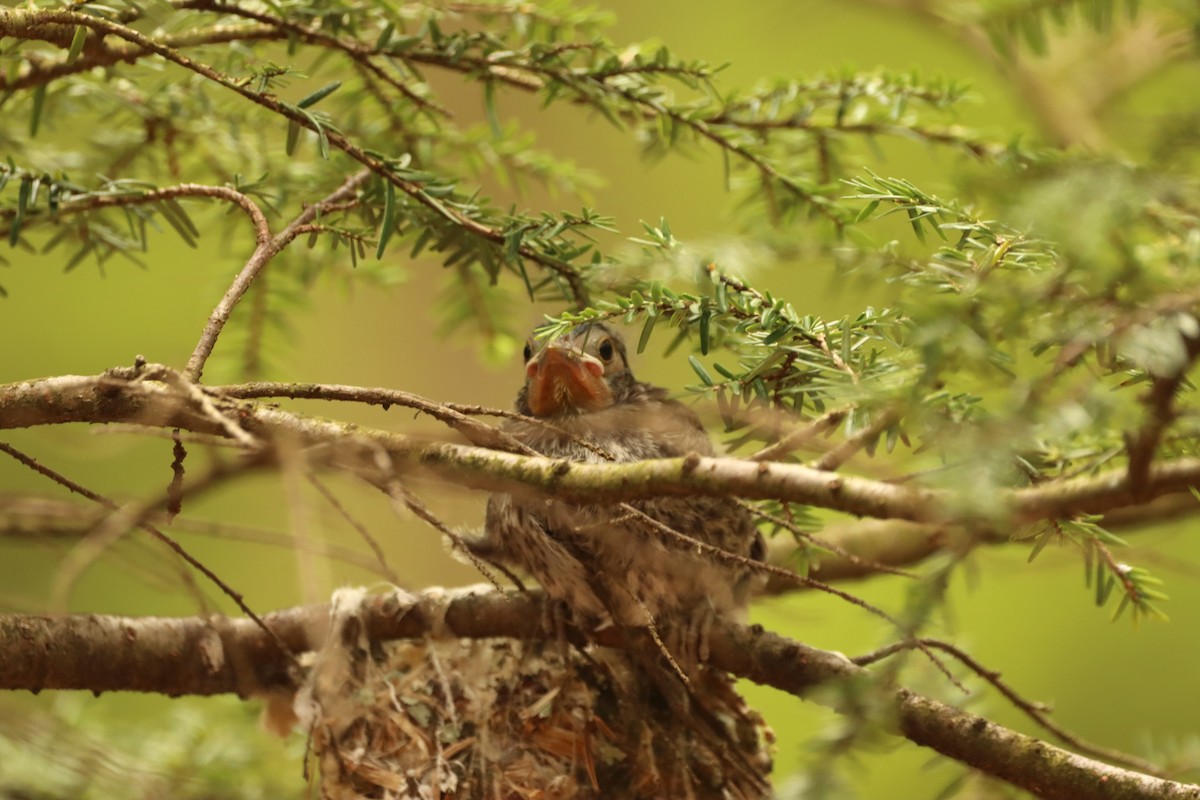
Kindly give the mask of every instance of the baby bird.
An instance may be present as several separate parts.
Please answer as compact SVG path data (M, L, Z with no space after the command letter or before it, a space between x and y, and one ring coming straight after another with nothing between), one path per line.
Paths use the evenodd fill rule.
M626 730L622 737L638 769L636 797L754 798L769 795L770 758L760 737L762 721L735 692L732 678L703 664L708 630L716 616L740 617L749 599L754 571L744 560L762 560L765 547L749 513L734 501L710 497L659 497L622 504L581 505L533 494L496 494L489 499L484 538L473 547L481 557L529 574L587 631L614 623L625 642L625 653L610 652L599 656L619 685L628 719L643 719L640 730ZM584 324L541 346L531 338L525 349L525 382L517 397L517 411L536 420L507 424L506 432L539 454L579 462L602 463L713 454L713 445L695 413L659 388L636 380L629 368L625 343L615 328L597 321ZM697 549L696 541L742 558L742 562Z
M680 665L695 662L697 637L717 615L736 616L748 602L753 578L748 566L719 558L659 529L660 524L690 538L744 558L762 560L763 542L748 512L730 500L711 497L664 497L630 502L635 511L615 505L580 505L542 497L496 494L489 500L482 551L501 563L531 574L552 598L564 603L580 623L612 621L623 627L652 628L663 632L672 656ZM584 323L543 346L531 339L525 349L525 382L517 397L517 411L548 423L514 422L505 430L538 453L573 461L599 463L713 454L713 446L697 415L686 406L668 397L667 390L636 380L629 367L625 343L617 330L602 322Z

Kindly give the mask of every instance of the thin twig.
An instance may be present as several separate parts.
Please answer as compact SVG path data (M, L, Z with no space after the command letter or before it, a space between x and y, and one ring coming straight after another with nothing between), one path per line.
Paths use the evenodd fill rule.
M98 36L89 36L81 52L72 60L65 55L60 59L52 60L29 54L24 55L30 64L30 68L13 76L0 73L0 92L13 93L45 84L70 75L85 73L97 68L109 67L123 62L131 64L142 58L154 54L151 49L122 42L109 42ZM164 33L159 40L166 47L181 48L263 40L270 41L285 38L285 34L275 27L260 25L242 25L236 26L219 25L176 33ZM69 50L73 35L71 28L64 28L62 36L44 35L45 40L57 45L64 51Z
M1126 448L1128 455L1128 478L1131 491L1137 496L1146 488L1149 470L1163 434L1177 416L1175 405L1176 395L1187 380L1187 373L1200 355L1200 336L1185 336L1181 332L1180 337L1185 345L1184 360L1168 375L1154 375L1149 389L1140 399L1146 408L1147 419L1138 431L1128 434L1126 438ZM1197 324L1196 318L1191 317L1193 326Z
M336 203L354 195L371 174L366 170L361 170L348 178L333 192L320 201L307 207L280 233L272 236L264 221L261 227L256 224L256 248L210 315L209 319L183 373L190 381L199 382L204 366L233 310L271 259L293 241L302 227L310 223L329 204Z
M235 205L245 213L254 227L257 237L268 228L266 219L258 205L246 195L226 186L216 186L201 184L187 183L143 191L125 191L65 198L54 213L53 218L74 214L112 208L151 204L181 198L197 198L225 200ZM39 213L35 208L26 212L25 226L36 220ZM15 209L0 209L0 220L15 217ZM52 218L47 211L46 219Z
M393 478L386 487L387 494L398 504L402 506L426 523L446 536L456 550L469 560L474 567L497 589L502 590L502 585L491 571L492 567L500 570L520 587L521 582L500 564L485 564L471 549L461 535L437 517L422 501L402 486L398 480Z
M146 369L139 378L149 380L160 380L178 389L199 408L202 413L217 424L219 428L237 443L248 449L256 449L259 444L254 437L217 409L209 396L205 394L197 384L175 370L156 364L153 368Z
M778 440L747 457L751 461L775 461L789 454L794 450L819 437L825 435L838 426L854 408L848 407L830 411L802 426L795 427Z
M246 603L243 595L235 590L205 565L193 556L175 540L144 519L145 515L149 513L147 504L143 504L141 512L128 517L128 523L147 531L208 579L236 604L241 611L263 629L276 643L283 654L289 658L294 658L292 652L281 639ZM0 451L4 452L31 469L68 489L115 512L121 512L121 507L111 500L91 490L55 471L41 464L31 457L1 441ZM218 479L215 471L208 476L208 481L193 482L188 491L195 493L198 482L204 488ZM190 576L184 579L190 583Z
M1001 679L1001 673L987 668L963 650L951 643L932 638L900 641L852 659L856 665L865 667L899 652L910 649L919 644L946 652L996 689L1018 709L1065 744L1084 754L1109 762L1162 778L1168 777L1167 772L1157 765L1132 755L1090 743L1073 734L1050 719L1046 705L1027 700Z
M353 527L360 536L368 545L374 554L378 568L387 579L393 584L398 586L402 584L397 575L392 569L387 562L386 556L378 541L364 524L351 514L327 486L314 474L310 472L307 476L309 481L337 513Z
M629 516L646 526L694 551L703 553L725 562L739 565L751 570L805 586L835 596L888 622L902 632L907 632L901 622L884 610L850 593L809 577L800 575L794 571L772 565L733 553L678 531L627 503L622 503L617 506ZM950 672L942 661L926 649L918 646L951 683L965 693L966 689Z
M864 571L870 570L881 573L892 574L915 580L920 579L919 575L895 566L862 557L848 551L837 543L802 530L794 523L741 500L737 500L737 503L751 513L785 530L814 547L834 553Z
M121 512L121 507L112 500L73 481L56 471L42 464L31 456L4 442L0 442L0 450L13 458L28 468L75 493L80 495L114 512ZM180 577L203 609L206 606L203 595L199 590L190 574L185 570L180 572ZM169 546L171 540L153 525L138 525Z
M175 431L137 423L110 423L103 426L90 428L88 433L95 436L130 435L169 440L174 441L176 437ZM178 437L181 442L215 448L245 449L242 445L223 435L180 431Z
M26 537L37 540L56 539L78 539L94 527L98 521L96 515L72 502L37 496L7 496L0 493L0 536L15 537ZM195 520L184 518L177 518L170 523L173 530L204 536L272 547L305 549L311 552L326 552L330 558L358 568L375 575L382 575L375 559L334 543L321 543L320 547L313 541L283 534L276 531L209 520ZM146 521L157 525L157 518Z
M825 453L812 464L815 469L834 471L838 469L848 460L862 449L871 445L885 431L898 422L901 417L900 413L894 409L887 409L882 411L866 426Z
M418 108L432 117L448 118L453 115L444 107L420 95L409 86L383 69L373 60L380 52L355 40L342 39L282 17L274 16L232 3L216 2L212 0L191 0L180 4L180 8L193 9L236 16L255 21L274 29L328 48L342 51L357 65L376 79L389 85Z
M242 384L210 387L209 391L223 397L239 399L254 399L272 397L281 397L362 403L381 406L386 410L393 405L413 408L443 422L460 433L473 444L515 452L534 452L506 432L478 422L461 412L452 404L439 403L411 393L393 389L368 387L359 387L331 384L254 382Z

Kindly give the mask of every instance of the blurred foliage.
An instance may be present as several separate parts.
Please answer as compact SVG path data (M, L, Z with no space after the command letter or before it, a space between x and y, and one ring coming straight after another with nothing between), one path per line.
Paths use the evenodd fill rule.
M256 711L242 700L210 698L177 701L170 711L133 728L125 720L84 713L86 704L78 697L63 695L49 711L28 713L13 707L4 708L7 723L0 731L0 796L16 798L155 798L252 800L292 795L296 764L303 759L304 740L294 738L285 743L265 736L255 723Z
M610 14L565 3L311 0L62 3L40 0L8 12L0 54L0 107L11 124L0 128L0 228L9 244L5 265L35 252L54 254L65 270L145 267L151 240L167 231L186 244L250 242L243 216L202 207L186 192L164 198L160 189L192 183L231 188L261 206L274 231L362 167L374 174L356 198L330 211L277 257L233 319L244 373L255 376L278 349L320 277L373 287L403 281L408 260L433 257L446 269L436 306L443 332L469 328L496 360L519 350L524 301L556 311L539 334L549 336L583 320L614 319L639 327L638 352L659 336L688 353L698 396L713 399L734 449L806 447L815 438L888 459L870 466L890 479L972 487L952 513L979 525L1009 526L995 492L1198 455L1200 427L1188 377L1198 353L1200 285L1200 110L1187 106L1158 120L1145 142L1122 144L1111 122L1131 87L1195 62L1200 13L1194 3L1031 0L889 3L960 41L1007 78L1033 115L1037 132L976 130L960 122L964 107L979 101L965 80L904 70L838 68L731 90L722 85L723 65L679 56L661 43L629 44L605 38ZM735 207L737 232L716 243L680 241L665 218L628 232L589 197L602 178L585 147L565 157L538 146L537 124L504 113L497 98L515 95L591 115L636 141L647 159L718 154ZM1013 526L1034 557L1050 542L1070 542L1079 552L1091 597L1133 617L1162 616L1160 578L1112 556L1125 543L1089 516ZM832 320L801 311L807 303L755 285L766 266L794 274L831 273L885 298ZM876 153L914 144L957 160L951 185L926 187L910 175L889 176L861 167ZM915 633L935 615L957 556L928 570L937 579L911 597L904 622ZM822 745L836 754L865 738L853 721ZM480 114L463 114L447 79L463 80ZM820 544L800 536L796 563L807 566L825 552ZM810 531L817 517L787 507L769 509ZM813 773L808 788L838 786L836 775Z

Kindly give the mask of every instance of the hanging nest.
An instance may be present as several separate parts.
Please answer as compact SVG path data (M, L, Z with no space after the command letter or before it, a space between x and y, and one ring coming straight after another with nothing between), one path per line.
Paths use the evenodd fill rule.
M698 718L678 718L620 652L592 647L582 649L551 641L429 639L378 644L364 641L352 614L336 615L334 636L318 656L300 702L313 726L312 746L320 767L322 796L331 800L358 798L418 798L425 800L570 800L592 798L756 798L768 796L770 731L734 690L728 675L704 671L696 682L694 695L704 698L707 726Z

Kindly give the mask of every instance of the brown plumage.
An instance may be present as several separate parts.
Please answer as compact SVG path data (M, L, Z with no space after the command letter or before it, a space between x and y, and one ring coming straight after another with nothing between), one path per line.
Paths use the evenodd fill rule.
M485 530L488 549L508 565L527 572L577 616L595 621L608 615L621 625L670 627L741 610L748 601L751 577L747 568L689 548L615 506L582 506L543 498L496 495L489 502ZM666 390L636 380L628 367L626 347L618 331L601 322L582 325L543 347L532 341L526 348L526 380L517 398L517 410L550 424L515 422L506 431L541 454L592 463L713 454L712 444L698 417L686 406L668 397ZM742 557L761 559L762 543L748 512L728 500L709 497L664 497L630 503L651 518L683 534ZM689 653L672 653L680 661L688 660Z
M496 494L489 500L484 539L475 547L481 556L533 576L585 631L611 623L624 634L628 655L604 654L614 682L625 685L626 712L616 718L645 720L643 729L623 731L622 741L651 743L645 759L635 758L628 766L651 776L636 796L760 797L769 789L765 778L770 762L760 740L761 719L737 696L730 678L701 664L707 630L716 616L740 616L748 601L754 575L747 565L713 555L657 530L657 524L745 559L761 560L764 546L748 512L730 500L707 497L662 497L628 503L635 511L615 505L579 505L535 495ZM531 339L526 348L526 380L517 398L517 410L539 421L510 423L505 430L531 449L548 456L595 464L713 453L713 446L697 415L660 388L636 380L629 368L625 343L617 331L604 323L587 323L542 346Z

